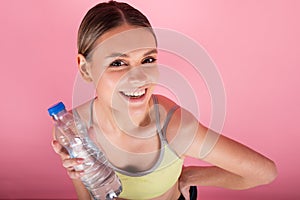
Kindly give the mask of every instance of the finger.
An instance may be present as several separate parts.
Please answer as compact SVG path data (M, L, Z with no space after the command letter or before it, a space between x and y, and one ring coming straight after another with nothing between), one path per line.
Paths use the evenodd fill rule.
M84 159L80 158L66 158L65 160L64 158L62 162L63 166L64 167L68 169L74 169L74 166L78 165L83 164Z
M58 141L54 140L53 139L52 143L51 143L53 148L56 153L60 155L62 159L68 158L70 157L66 149L61 145L60 145Z
M68 176L72 179L79 179L84 175L84 171L78 171L72 170L68 170L67 172Z
M186 200L190 199L189 188L190 187L186 187L182 189L181 188L181 192L184 197Z

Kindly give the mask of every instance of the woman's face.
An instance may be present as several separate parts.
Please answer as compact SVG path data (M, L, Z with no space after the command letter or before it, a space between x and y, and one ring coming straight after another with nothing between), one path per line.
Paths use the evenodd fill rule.
M92 53L92 56L90 60L90 67L92 78L96 88L96 92L101 102L114 109L120 111L129 111L131 116L132 115L144 114L152 94L154 85L157 81L158 75L157 65L156 61L157 57L157 51L155 38L150 31L144 28L138 28L127 25L123 25L109 31L102 35L96 42L96 46Z

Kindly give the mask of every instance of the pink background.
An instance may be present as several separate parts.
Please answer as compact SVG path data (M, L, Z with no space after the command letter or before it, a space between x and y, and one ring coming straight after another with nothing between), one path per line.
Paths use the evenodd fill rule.
M277 164L279 172L278 178L272 184L244 191L232 191L210 187L199 187L199 199L299 199L300 171L299 151L300 131L299 123L300 115L300 77L300 37L300 0L265 0L259 1L241 0L192 0L188 1L160 0L145 1L127 0L133 5L146 14L154 27L174 29L193 38L206 49L218 67L224 83L227 97L227 114L223 134L246 144L273 159ZM69 108L72 104L72 90L77 71L75 62L76 50L76 34L78 26L86 11L98 2L94 0L43 0L8 0L2 0L0 9L1 79L0 89L1 93L0 112L1 129L0 150L0 199L75 199L75 193L58 157L50 147L52 123L46 112L47 107L58 100L63 100ZM208 118L204 111L203 121ZM189 159L189 164L198 162Z

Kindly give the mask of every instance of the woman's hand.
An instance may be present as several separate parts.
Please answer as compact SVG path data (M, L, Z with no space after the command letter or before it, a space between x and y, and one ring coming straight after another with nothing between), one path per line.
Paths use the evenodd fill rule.
M181 193L184 197L186 199L190 199L190 195L189 190L192 185L190 179L191 181L191 173L189 172L193 171L190 169L193 167L183 167L181 175L179 179L179 189Z
M82 176L84 172L82 171L76 171L74 167L74 166L82 164L84 160L81 158L70 158L70 157L67 151L64 147L60 145L58 141L54 140L52 142L52 146L54 150L61 158L63 167L66 168L68 174L71 179L78 179Z

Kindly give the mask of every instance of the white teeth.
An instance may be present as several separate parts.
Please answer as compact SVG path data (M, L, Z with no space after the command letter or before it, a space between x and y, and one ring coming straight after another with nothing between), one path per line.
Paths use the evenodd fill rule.
M139 97L145 94L146 90L144 89L142 90L141 90L133 92L122 92L125 96L132 97Z

